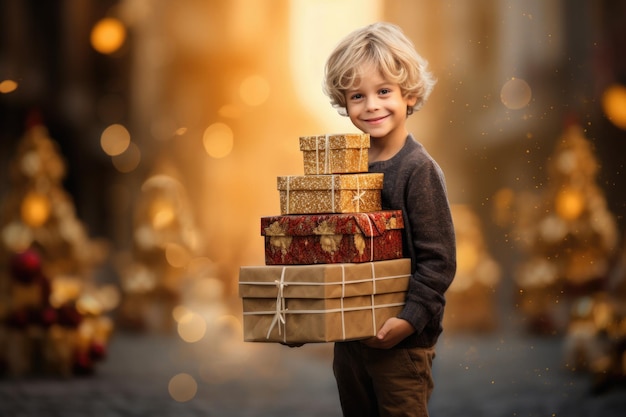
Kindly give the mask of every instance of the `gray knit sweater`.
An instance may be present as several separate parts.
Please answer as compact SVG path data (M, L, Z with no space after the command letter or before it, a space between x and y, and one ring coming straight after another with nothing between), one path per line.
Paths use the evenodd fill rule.
M404 218L403 241L403 256L412 259L412 274L405 306L398 317L409 321L417 331L400 343L397 347L429 347L435 344L442 330L442 321L445 302L444 294L454 278L456 270L456 246L454 229L442 170L422 145L409 135L403 148L389 160L369 163L369 171L383 173L382 208L386 210L402 210Z

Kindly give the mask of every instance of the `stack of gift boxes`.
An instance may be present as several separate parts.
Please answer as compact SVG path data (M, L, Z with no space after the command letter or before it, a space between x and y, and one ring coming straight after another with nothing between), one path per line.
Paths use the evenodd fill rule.
M239 294L242 299L244 340L254 342L309 343L360 339L374 336L385 320L398 314L403 307L410 275L410 260L402 257L402 236L403 220L401 211L381 210L382 173L368 173L369 134L327 135L299 137L304 163L304 175L278 176L277 181L280 198L280 215L261 218L261 234L265 240L265 265L240 267Z

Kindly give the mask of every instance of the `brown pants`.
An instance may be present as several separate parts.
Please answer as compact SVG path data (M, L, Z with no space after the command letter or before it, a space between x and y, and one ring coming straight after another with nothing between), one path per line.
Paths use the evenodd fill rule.
M432 363L435 356L434 348L391 349L387 350L370 348L360 342L335 342L333 367L344 417L428 417L428 401L433 390Z

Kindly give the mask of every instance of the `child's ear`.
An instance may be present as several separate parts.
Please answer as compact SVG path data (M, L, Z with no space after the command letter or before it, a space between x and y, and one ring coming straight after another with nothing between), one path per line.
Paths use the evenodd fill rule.
M411 95L412 96L407 96L406 100L407 108L407 116L413 114L413 108L415 105L417 101L417 96Z

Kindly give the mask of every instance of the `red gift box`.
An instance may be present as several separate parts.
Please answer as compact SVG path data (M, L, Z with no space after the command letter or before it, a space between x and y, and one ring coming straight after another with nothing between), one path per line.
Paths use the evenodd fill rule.
M402 237L403 219L401 210L391 210L362 213L293 215L281 215L261 218L261 233L265 238L265 265L295 265L337 263L355 263L397 259L402 257Z

